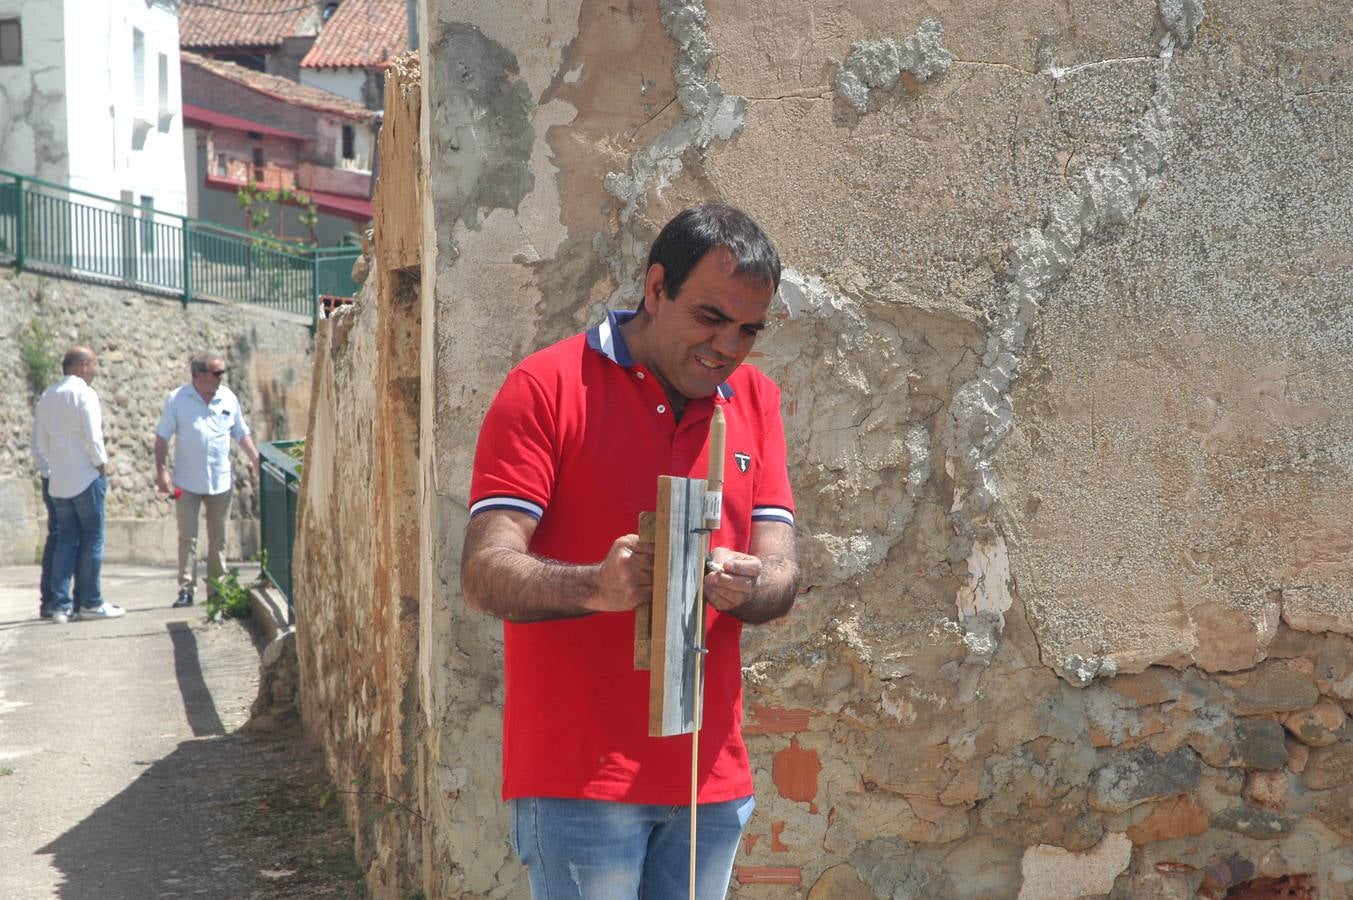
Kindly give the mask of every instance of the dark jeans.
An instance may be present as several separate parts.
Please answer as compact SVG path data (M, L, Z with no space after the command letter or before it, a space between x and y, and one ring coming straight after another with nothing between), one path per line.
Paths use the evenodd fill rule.
M53 599L50 609L72 612L71 579L75 581L74 603L80 608L93 609L102 605L100 574L104 541L104 502L108 484L106 476L100 474L82 493L70 498L51 497L57 520L56 549L53 560L52 581Z
M57 527L56 516L49 492L49 478L41 478L41 493L47 516L47 531L42 556L40 583L40 614L49 610L53 602L52 579L52 567L56 546L56 531Z

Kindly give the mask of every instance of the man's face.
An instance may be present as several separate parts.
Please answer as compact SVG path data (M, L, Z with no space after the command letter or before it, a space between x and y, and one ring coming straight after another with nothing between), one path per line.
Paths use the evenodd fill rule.
M770 282L734 274L735 260L725 248L714 248L705 254L690 273L675 298L668 297L662 284L662 266L653 265L645 281L645 307L652 319L649 365L666 390L692 399L711 395L745 359L764 325L773 292Z
M206 372L192 374L192 378L195 389L205 395L214 396L222 382L226 371L226 365L222 359L212 359L208 363Z
M92 356L77 366L73 374L78 376L88 384L91 384L97 372L97 358Z

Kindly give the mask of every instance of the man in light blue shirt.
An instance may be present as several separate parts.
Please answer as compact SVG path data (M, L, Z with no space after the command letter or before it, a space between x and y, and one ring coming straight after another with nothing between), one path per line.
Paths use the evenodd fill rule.
M199 352L190 359L191 382L170 393L155 433L156 490L175 495L178 532L178 595L172 607L191 606L197 569L198 514L205 504L207 523L207 567L209 579L219 579L225 575L225 536L232 496L233 476L230 455L231 440L237 441L255 467L259 462L259 456L235 394L221 383L228 369L222 357ZM169 440L175 440L175 458L171 476L167 463Z
M44 392L38 404L34 429L34 453L49 469L48 491L56 521L56 546L52 560L51 585L52 595L48 609L54 622L63 625L75 617L112 618L124 615L122 608L105 602L101 596L100 573L104 540L104 502L107 490L107 455L103 439L100 400L90 385L97 370L97 359L92 349L72 346L63 359L63 378Z

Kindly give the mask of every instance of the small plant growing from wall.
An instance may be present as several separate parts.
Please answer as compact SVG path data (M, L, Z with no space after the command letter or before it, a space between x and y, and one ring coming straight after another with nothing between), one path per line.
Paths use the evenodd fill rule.
M38 316L33 316L25 325L21 326L16 337L25 379L31 397L36 400L50 383L55 380L60 368L60 354L56 346L55 337Z
M239 583L239 569L233 567L221 578L210 578L209 583L212 589L206 601L206 614L209 621L219 622L226 618L245 618L251 614L248 589Z

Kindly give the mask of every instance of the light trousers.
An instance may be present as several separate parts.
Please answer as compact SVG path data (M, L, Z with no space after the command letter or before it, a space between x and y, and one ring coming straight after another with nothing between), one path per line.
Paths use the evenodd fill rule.
M197 546L199 514L205 505L207 526L207 548L206 557L208 578L222 578L225 573L225 552L226 530L232 499L232 490L209 495L195 493L184 490L176 501L176 510L178 537L178 582L180 590L192 592L197 576ZM215 592L209 588L208 595Z

